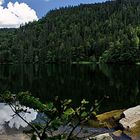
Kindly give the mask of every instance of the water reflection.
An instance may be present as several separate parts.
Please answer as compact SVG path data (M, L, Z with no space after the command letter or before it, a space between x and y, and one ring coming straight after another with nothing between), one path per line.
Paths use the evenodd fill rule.
M25 127L23 128L27 127L27 125L21 118L14 114L14 113L10 107L11 106L4 104L6 103L0 103L0 134L4 134L7 132L4 132L10 129L10 128L14 128L19 129L22 127ZM37 116L37 112L32 109L28 108L25 108L28 110L26 111L31 113L28 113L23 112L19 113L25 120L26 118L26 121L31 122L36 119ZM8 128L9 126L9 129Z
M120 108L127 108L139 104L140 100L139 88L140 86L140 66L124 66L94 65L0 65L0 91L9 90L15 93L21 91L25 91L29 90L35 95L33 96L39 97L43 102L50 100L56 96L63 98L69 98L73 99L74 105L79 104L82 99L85 98L92 102L96 99L101 100L105 96L110 97L104 100L101 105L100 110L102 112Z

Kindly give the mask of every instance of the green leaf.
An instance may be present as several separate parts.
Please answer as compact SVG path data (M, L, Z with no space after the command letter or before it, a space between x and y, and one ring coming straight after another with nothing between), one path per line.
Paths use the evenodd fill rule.
M89 102L90 101L86 101L84 98L81 102L81 104L88 104Z
M52 102L48 102L50 103L47 103L47 108L48 110L52 110L54 106Z
M66 100L65 99L64 105L68 105L73 101L70 99Z
M99 105L98 100L95 100L95 106L98 106Z
M93 110L92 115L96 116L97 115L95 111L94 112Z
M86 117L87 116L87 112L82 112L81 117Z
M68 116L74 114L75 112L73 108L70 108L68 109L63 113Z
M59 119L55 119L57 120L53 120L51 124L51 127L55 130L56 130L60 127L61 123L61 120Z

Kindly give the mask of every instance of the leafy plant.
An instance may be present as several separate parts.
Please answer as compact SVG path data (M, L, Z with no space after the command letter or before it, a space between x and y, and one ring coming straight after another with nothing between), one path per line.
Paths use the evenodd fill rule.
M46 104L42 103L39 99L34 97L28 92L21 92L16 95L12 95L11 93L7 91L6 93L1 96L1 99L6 102L10 106L14 113L18 116L30 126L31 130L25 133L29 133L32 134L31 140L34 140L38 138L41 140L56 139L61 139L70 140L76 138L78 138L78 133L82 132L83 128L82 126L90 119L96 118L96 113L95 113L99 106L96 101L94 105L89 109L88 110L87 105L90 103L84 99L81 101L81 105L78 107L73 108L71 104L72 100L69 99L61 100L57 97L51 102L47 102ZM30 123L26 121L20 113L24 112L28 113L26 108L24 106L32 108L38 112L43 114L43 118L42 119L44 123ZM76 134L76 130L79 126L81 132L77 133ZM64 128L63 132L59 130L62 126Z

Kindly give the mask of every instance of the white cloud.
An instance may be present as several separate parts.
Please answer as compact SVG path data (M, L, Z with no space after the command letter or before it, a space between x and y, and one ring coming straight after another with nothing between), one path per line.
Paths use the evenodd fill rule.
M7 8L5 8L2 6L0 6L0 28L17 28L22 24L23 24L27 23L31 21L38 20L38 18L35 11L29 7L26 3L20 3L16 2L16 3L9 2L7 6ZM3 0L0 0L0 4L1 4Z
M1 6L4 2L4 0L0 0L0 4Z
M0 114L3 114L1 115L0 116L0 136L3 132L4 134L4 132L6 128L5 125L7 121L8 126L11 128L15 128L19 129L21 127L19 126L26 127L27 127L27 123L24 122L21 118L16 115L15 114L12 110L10 106L5 104L6 103L0 103ZM27 108L23 106L23 109L27 109L28 110L26 111L31 113L20 112L20 115L29 122L31 122L37 118L37 112L33 109L27 107Z

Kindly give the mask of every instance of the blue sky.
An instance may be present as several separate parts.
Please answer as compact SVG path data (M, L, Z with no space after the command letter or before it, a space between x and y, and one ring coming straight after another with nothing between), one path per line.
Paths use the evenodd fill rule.
M77 5L81 3L93 3L102 2L106 0L11 0L12 4L13 3L17 1L20 3L22 2L26 3L32 8L36 11L38 17L40 18L46 14L50 9L58 8L64 6L73 5ZM8 2L10 2L10 0L5 0L4 5L4 7L6 7Z

